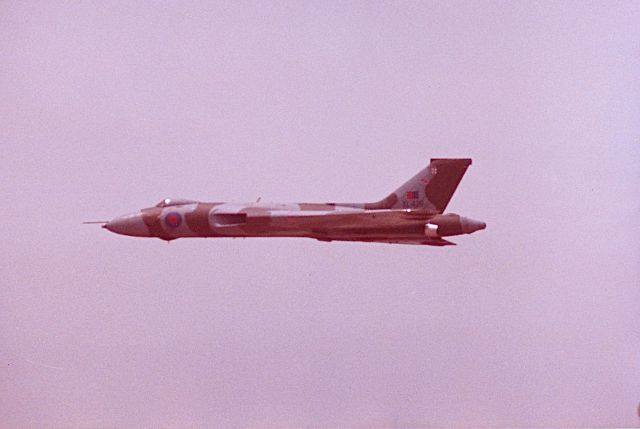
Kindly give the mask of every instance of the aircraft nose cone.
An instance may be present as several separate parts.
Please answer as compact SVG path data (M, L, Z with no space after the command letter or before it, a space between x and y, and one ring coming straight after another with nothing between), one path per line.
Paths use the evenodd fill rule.
M139 213L135 213L118 217L110 221L106 224L103 227L112 232L123 235L145 237L150 236L150 233L141 216Z

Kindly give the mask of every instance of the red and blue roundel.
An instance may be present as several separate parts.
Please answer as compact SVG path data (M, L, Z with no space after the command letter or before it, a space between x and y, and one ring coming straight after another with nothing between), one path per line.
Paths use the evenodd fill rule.
M165 217L165 223L169 226L175 228L179 227L181 225L182 221L182 217L179 213L175 212L169 212Z

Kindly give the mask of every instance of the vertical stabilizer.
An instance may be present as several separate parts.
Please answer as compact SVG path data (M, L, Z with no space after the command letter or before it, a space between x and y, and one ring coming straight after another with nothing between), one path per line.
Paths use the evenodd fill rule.
M365 209L427 209L443 213L452 197L467 169L472 163L472 159L455 159L433 158L429 165L384 199L374 203L365 204Z

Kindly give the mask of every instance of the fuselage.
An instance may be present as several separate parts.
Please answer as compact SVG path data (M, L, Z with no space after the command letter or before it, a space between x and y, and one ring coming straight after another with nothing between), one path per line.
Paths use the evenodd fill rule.
M191 237L306 237L321 240L399 242L417 244L446 245L442 237L469 233L485 228L486 224L453 214L443 215L429 210L411 209L367 209L364 204L306 203L232 203L202 202L167 199L157 205L131 214L118 217L103 225L107 229L118 234L141 237L154 237L166 240Z
M469 234L486 227L485 223L453 214L443 214L451 198L472 160L468 158L432 158L429 164L393 192L378 201L367 203L219 203L167 198L154 206L129 215L122 216L105 223L104 228L119 234L142 237L156 237L167 241L185 237L306 237L326 241L360 241L444 246L453 244L442 237Z

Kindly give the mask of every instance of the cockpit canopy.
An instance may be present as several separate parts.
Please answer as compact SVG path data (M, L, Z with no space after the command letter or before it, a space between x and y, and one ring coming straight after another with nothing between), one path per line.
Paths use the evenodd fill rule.
M195 203L198 201L193 200L178 198L165 198L157 204L156 205L155 207L159 207L162 208L166 207L182 205Z

